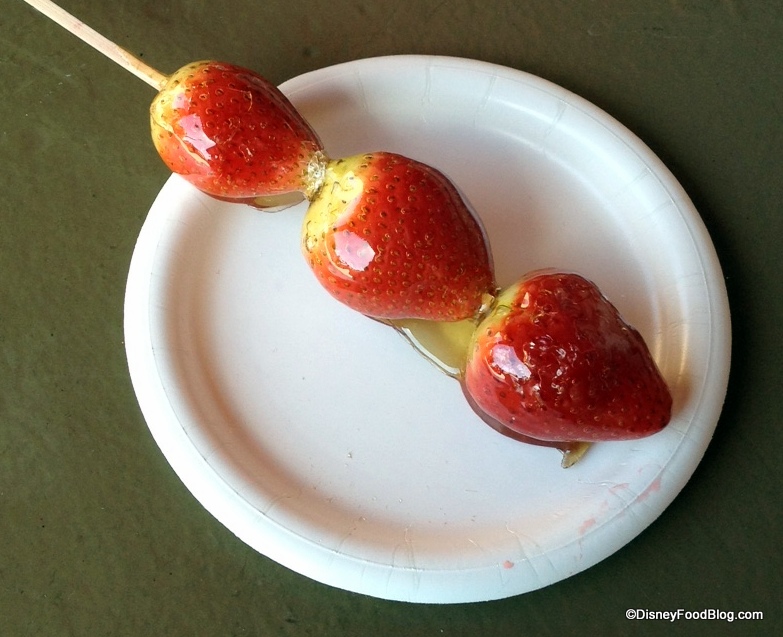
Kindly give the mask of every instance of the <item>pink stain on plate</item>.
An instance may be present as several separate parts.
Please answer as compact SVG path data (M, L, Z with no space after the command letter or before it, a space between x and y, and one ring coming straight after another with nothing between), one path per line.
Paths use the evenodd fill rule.
M578 530L580 535L584 535L589 529L596 525L597 522L594 516L593 518L586 519L580 526Z
M659 491L661 487L661 477L660 475L638 496L637 501L642 502L648 498L652 494Z
M609 489L609 492L614 495L628 490L630 487L629 483L625 482L616 484Z

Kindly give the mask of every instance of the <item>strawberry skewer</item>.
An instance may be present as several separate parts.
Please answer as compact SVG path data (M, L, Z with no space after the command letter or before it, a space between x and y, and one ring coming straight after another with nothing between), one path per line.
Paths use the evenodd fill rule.
M312 271L324 288L347 307L391 325L446 372L460 380L471 407L491 426L521 441L558 448L564 454L563 467L576 463L592 441L636 438L653 434L667 424L671 414L671 396L643 341L590 282L565 272L523 280L504 292L497 290L489 245L480 223L450 180L436 169L404 156L380 152L333 160L327 157L316 133L277 87L249 69L214 61L192 62L167 77L48 0L25 0L29 4L159 91L149 108L153 143L169 168L212 197L266 209L309 200L302 230L302 249ZM426 341L446 343L436 351L427 348Z

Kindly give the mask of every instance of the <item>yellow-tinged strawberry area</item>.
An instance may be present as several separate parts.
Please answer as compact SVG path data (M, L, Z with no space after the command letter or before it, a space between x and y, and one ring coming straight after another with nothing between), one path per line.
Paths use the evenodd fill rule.
M305 231L314 233L331 225L340 225L341 218L350 214L358 199L363 193L365 189L364 181L355 173L362 161L362 155L343 159L330 161L326 165L320 187L314 195L305 219Z
M158 152L177 162L172 170L186 175L190 171L198 172L199 165L205 172L209 170L209 156L206 151L215 143L210 141L208 146L204 144L205 138L203 131L196 135L185 133L181 134L175 130L172 115L181 105L186 98L183 81L194 75L203 63L194 61L173 73L151 103L150 111L152 138ZM194 142L192 150L185 142Z
M364 181L354 172L361 162L361 156L327 162L321 185L311 202L303 222L302 231L302 243L305 254L311 258L328 260L326 266L333 274L350 279L353 271L364 271L376 254L369 243L347 227L347 221L365 190ZM326 241L325 236L330 227L338 231L333 234L334 241ZM338 230L345 224L347 229Z

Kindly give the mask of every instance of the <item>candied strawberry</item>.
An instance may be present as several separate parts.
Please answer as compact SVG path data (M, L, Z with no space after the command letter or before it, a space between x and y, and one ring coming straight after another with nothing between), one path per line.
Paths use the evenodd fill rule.
M150 108L153 142L161 157L171 170L182 175L202 191L219 198L252 202L253 198L271 198L298 191L304 193L312 186L312 173L318 173L323 162L322 145L314 131L279 89L252 71L233 65L210 61L192 63L175 72L155 98Z
M575 274L546 271L533 273L499 294L493 309L477 328L471 343L464 378L464 388L472 403L492 418L515 432L543 441L594 441L633 439L648 436L661 430L670 420L672 400L669 390L640 334L623 320L616 309L593 283Z
M322 186L311 202L303 226L303 252L320 283L338 300L363 314L380 319L419 318L444 321L453 321L476 316L489 294L495 291L494 275L489 248L481 226L453 184L439 171L422 163L397 154L378 152L333 161L327 164Z

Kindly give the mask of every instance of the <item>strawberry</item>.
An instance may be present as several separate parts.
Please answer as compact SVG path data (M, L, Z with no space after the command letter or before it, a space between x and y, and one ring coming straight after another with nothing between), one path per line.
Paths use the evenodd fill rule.
M268 203L292 201L315 186L324 161L322 145L316 133L275 86L252 71L233 65L210 61L188 64L173 74L155 98L150 108L153 142L161 157L171 170L182 175L199 189L218 198L255 204L261 207Z
M650 435L662 429L670 420L672 400L668 389L640 334L623 320L616 309L593 283L575 274L538 270L500 293L492 310L479 324L473 336L463 380L469 400L488 416L516 433L542 441L590 441L634 439Z
M443 321L453 321L476 316L489 294L495 291L494 277L489 248L481 226L449 179L435 168L394 153L378 152L331 161L326 165L323 183L311 202L303 224L303 252L317 279L337 299L353 309L377 319L419 318Z

